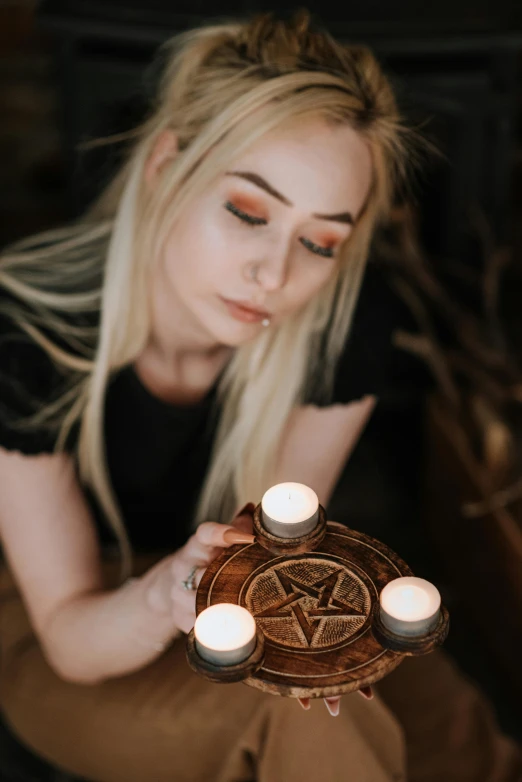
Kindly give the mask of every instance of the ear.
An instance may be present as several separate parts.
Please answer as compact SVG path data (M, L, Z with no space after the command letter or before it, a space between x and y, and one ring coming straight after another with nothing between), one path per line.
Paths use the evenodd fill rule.
M171 129L166 129L161 132L155 140L144 167L144 178L146 183L149 188L153 188L155 183L165 164L177 156L178 148L178 139L176 134Z

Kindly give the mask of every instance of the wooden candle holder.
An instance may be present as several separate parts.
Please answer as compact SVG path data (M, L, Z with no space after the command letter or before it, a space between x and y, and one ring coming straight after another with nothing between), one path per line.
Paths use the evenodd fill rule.
M215 683L229 683L241 681L247 679L259 669L264 660L265 649L264 636L262 630L257 626L256 647L249 657L240 663L232 665L222 666L216 665L201 657L196 648L195 641L194 627L189 633L187 639L187 659L191 668L196 672Z
M316 526L312 532L297 538L284 538L278 537L269 532L262 524L262 512L260 503L253 512L253 524L254 530L258 543L270 552L276 554L291 556L312 551L320 544L326 534L327 526L326 514L324 509L320 504L318 510L318 521Z
M193 632L188 636L187 657L192 668L213 681L239 681L266 692L290 697L311 698L341 695L375 683L396 668L406 655L426 653L443 641L448 631L448 613L442 606L439 624L432 633L420 639L406 639L393 635L383 626L379 616L379 594L388 582L399 577L413 575L406 563L384 544L364 534L334 522L326 522L324 510L320 508L319 530L297 539L278 539L262 528L259 505L254 512L255 543L235 545L225 550L206 570L197 590L196 601L197 615L212 604L226 602L241 605L251 612L264 639L262 660L249 667L250 658L239 666L214 666L201 660L194 647Z
M431 632L423 636L417 637L409 637L397 635L389 630L383 623L380 616L379 604L376 603L372 612L372 632L382 646L387 648L395 652L408 656L414 656L426 654L430 652L443 643L446 638L449 631L449 612L445 606L441 606L438 624Z

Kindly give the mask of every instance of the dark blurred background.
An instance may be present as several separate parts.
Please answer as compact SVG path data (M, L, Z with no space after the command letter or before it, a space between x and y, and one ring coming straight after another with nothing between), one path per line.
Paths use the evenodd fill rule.
M56 219L76 215L96 192L104 175L108 173L107 152L78 154L77 147L81 141L132 125L152 87L154 74L148 66L157 46L171 34L206 21L270 8L269 4L250 2L207 3L148 0L4 0L0 3L2 62L2 111L1 148L6 219L0 239L8 240ZM424 179L422 197L424 240L431 251L442 254L455 252L462 240L463 217L474 205L480 205L492 219L499 238L509 229L513 169L517 161L522 12L519 0L501 0L493 5L489 0L446 0L432 5L406 0L392 4L378 0L343 7L333 2L306 4L339 38L369 43L394 79L403 109L433 137L447 156L447 162L437 161ZM278 2L277 9L282 14L296 7L294 3Z
M275 8L265 3L141 0L0 0L0 246L79 215L115 169L119 154L118 146L81 151L82 142L132 127L142 115L154 85L155 70L150 65L155 48L170 35L201 23ZM436 266L438 259L458 258L460 264L480 271L477 238L470 227L479 214L495 244L519 251L522 208L522 3L518 0L443 0L431 5L412 0L367 0L363 3L343 4L326 1L304 4L340 39L370 44L393 80L402 110L444 153L428 161L417 184L415 209L422 248ZM513 660L519 656L522 633L507 634L503 652L495 642L495 616L490 616L490 633L471 613L462 588L436 552L425 519L426 419L424 392L411 386L411 382L384 399L341 479L329 509L330 515L384 540L406 558L418 575L436 578L452 611L452 629L446 648L489 695L504 730L522 740L522 685ZM0 780L67 780L25 751L4 727L0 732ZM440 525L447 547L453 546L449 515ZM277 12L290 12L300 5L279 1ZM456 533L455 551L464 546Z

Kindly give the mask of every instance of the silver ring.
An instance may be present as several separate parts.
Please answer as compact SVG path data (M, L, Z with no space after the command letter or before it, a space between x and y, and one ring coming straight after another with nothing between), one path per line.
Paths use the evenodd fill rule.
M187 591L193 591L197 589L195 581L195 574L200 569L198 565L192 567L186 580L181 582L183 589Z

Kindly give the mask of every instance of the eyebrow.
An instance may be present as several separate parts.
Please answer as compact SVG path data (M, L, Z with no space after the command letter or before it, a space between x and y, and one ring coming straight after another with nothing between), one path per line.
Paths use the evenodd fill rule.
M242 171L225 172L227 176L233 176L238 177L250 182L263 190L287 206L293 206L292 202L279 192L262 177L254 172ZM354 222L352 214L348 212L343 212L336 214L320 214L314 213L313 217L318 219L337 222L345 224L353 225Z

